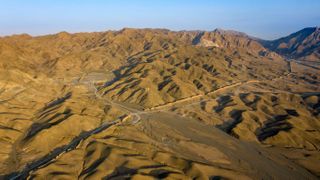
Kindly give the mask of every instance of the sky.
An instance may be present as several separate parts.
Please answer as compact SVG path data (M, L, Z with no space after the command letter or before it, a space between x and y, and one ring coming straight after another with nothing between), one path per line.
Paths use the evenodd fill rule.
M204 30L211 31L218 28L240 31L256 37L267 39L275 39L292 33L306 27L320 26L320 0L0 0L0 36L25 33L33 35L40 35L56 33L61 31L74 32L90 32L95 31L118 30L125 27L138 28L164 28L172 30Z

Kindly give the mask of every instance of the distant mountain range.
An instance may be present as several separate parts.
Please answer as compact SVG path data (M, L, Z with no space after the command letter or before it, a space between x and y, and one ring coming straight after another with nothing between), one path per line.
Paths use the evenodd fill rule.
M294 59L304 61L315 61L319 63L320 61L320 28L318 27L311 27L309 28L305 28L288 36L276 40L270 41L263 41L265 40L260 41L266 48L272 51L274 51L281 55L282 55L290 59Z
M209 47L226 48L246 48L250 51L264 51L263 48L276 53L288 59L293 59L299 61L310 61L319 63L320 57L320 27L308 27L284 37L274 40L266 40L253 37L241 32L230 30L216 29L212 31L180 31L176 32L165 29L137 29L125 28L119 31L107 31L106 33L123 34L123 32L131 34L133 33L144 35L145 32L150 32L154 31L159 34L176 35L184 43L191 43L194 45ZM33 37L27 34L23 34L21 35L16 35L5 37L0 39L12 39L24 41ZM82 33L73 34L73 35L66 32L62 32L52 36L56 36L60 40L62 36L66 37L73 37L81 35ZM96 35L94 36L105 34L105 33L94 33L90 35L87 33L83 33L90 36ZM42 36L43 38L49 36Z

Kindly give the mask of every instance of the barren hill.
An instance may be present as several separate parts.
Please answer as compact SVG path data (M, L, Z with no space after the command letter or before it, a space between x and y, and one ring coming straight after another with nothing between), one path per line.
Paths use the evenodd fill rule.
M32 37L28 35L17 35L0 38L0 147L0 179L43 179L47 178L82 179L114 179L118 178L147 179L214 179L218 178L235 179L317 179L320 175L319 167L320 157L320 110L320 74L319 69L300 64L300 55L296 61L288 61L281 55L286 55L274 48L276 43L267 46L242 33L218 29L213 31L172 31L164 29L134 29L126 28L119 31L71 34L66 32L51 35ZM303 37L303 46L310 50L314 46L309 34ZM297 48L295 55L304 52ZM295 38L300 41L302 34Z

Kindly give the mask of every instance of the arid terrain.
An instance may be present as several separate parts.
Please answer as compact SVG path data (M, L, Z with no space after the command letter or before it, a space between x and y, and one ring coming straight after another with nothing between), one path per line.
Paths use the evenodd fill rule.
M217 29L213 31L172 31L164 29L134 29L126 28L119 31L113 31L71 34L66 32L50 35L33 37L26 34L0 37L0 179L320 179L320 28L307 28L286 37L273 41L260 40L239 32Z

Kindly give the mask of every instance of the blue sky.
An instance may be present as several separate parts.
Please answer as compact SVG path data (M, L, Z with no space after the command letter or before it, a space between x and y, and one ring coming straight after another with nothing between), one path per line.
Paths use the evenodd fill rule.
M145 28L167 28L173 30L211 30L218 28L237 30L255 36L267 39L272 39L280 37L301 29L305 27L316 26L320 26L320 0L160 0L72 0L0 0L0 36L14 34L27 33L33 35L38 35L54 33L62 31L74 32L93 31L116 30L124 27Z

